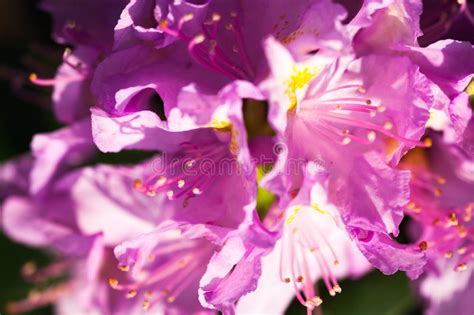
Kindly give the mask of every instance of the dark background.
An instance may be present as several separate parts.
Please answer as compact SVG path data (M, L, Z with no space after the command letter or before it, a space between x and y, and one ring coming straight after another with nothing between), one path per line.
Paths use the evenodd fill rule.
M0 0L0 94L1 98L0 113L0 162L3 162L29 150L29 144L34 133L51 131L59 127L49 109L51 89L32 86L27 79L29 72L37 72L39 76L48 78L53 76L56 68L60 61L63 48L57 45L50 39L51 23L50 17L37 9L38 1L28 0ZM322 305L323 315L341 315L345 314L362 315L412 315L419 314L421 309L417 304L410 284L404 274L399 273L391 277L384 276L376 270L362 279L342 281L343 294L330 298L324 287L319 288L324 301ZM0 314L6 314L5 305L9 301L25 298L33 286L21 279L20 272L25 263L32 261L40 265L48 262L49 254L11 242L0 230ZM287 314L305 314L305 308L294 301ZM47 307L30 313L33 314L52 314L52 307Z

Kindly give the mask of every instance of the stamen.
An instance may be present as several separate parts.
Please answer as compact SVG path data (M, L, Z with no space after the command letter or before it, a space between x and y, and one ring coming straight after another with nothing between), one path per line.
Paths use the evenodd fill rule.
M194 14L192 13L188 13L181 17L178 23L178 30L181 30L183 28L184 24L190 21L194 18Z
M323 300L318 296L316 296L311 299L306 301L304 304L305 307L313 309L314 308L320 306L323 302Z
M26 280L30 282L37 283L43 283L49 279L59 277L67 272L71 265L68 262L62 261L53 262L42 268L38 268L34 262L30 261L23 265L21 271L22 277Z
M185 23L193 19L193 14L187 14L180 19L177 25L177 30L170 29L166 20L160 21L160 28L169 35L180 39L187 43L190 56L199 64L216 72L233 79L248 79L254 76L252 67L245 48L243 37L236 15L231 15L232 22L226 23L225 28L233 34L237 48L231 47L226 51L237 53L243 66L243 68L231 60L224 51L224 47L218 45L223 41L217 40L219 23L223 18L219 13L215 12L202 25L202 34L191 36L185 35L182 30Z
M217 13L213 13L212 16L212 22L217 22L221 20L221 16Z
M246 70L248 75L251 78L255 76L254 72L253 67L246 49L245 47L245 43L243 34L241 29L240 24L237 20L237 13L235 12L231 12L231 16L234 20L232 25L233 25L232 31L233 29L234 31L235 38L237 45L237 49L235 50L233 46L233 51L238 54Z
M344 137L341 143L343 145L347 145L351 143L352 141L350 137Z
M70 48L66 48L63 53L63 62L73 69L79 74L85 77L90 76L91 72L89 68L81 62L73 63L70 59L72 55L72 51Z
M421 241L423 242L420 242L419 246L420 250L425 251L428 249L428 243L425 241Z
M467 229L463 226L459 226L459 229L458 234L460 238L465 238L468 234L468 233Z
M465 263L461 263L457 265L455 269L456 272L466 271L467 269L467 264Z
M31 73L29 76L29 80L34 84L40 86L44 86L46 87L53 86L56 84L56 80L54 79L40 79L35 73Z
M119 283L117 279L113 277L110 277L108 280L108 282L111 288L112 287L114 289L116 289L117 288Z
M117 279L113 277L109 278L109 285L115 290L128 292L124 295L128 298L133 298L143 290L147 289L143 294L145 299L143 303L143 309L146 310L150 309L167 295L166 301L171 303L185 291L193 281L196 281L196 269L200 267L205 260L209 259L211 253L208 249L202 250L202 242L178 240L174 239L168 243L156 248L151 255L156 256L161 256L170 255L167 257L181 255L180 259L165 259L163 263L157 264L153 263L149 265L145 264L139 266L140 270L134 270L141 274L139 280L135 282L120 284ZM166 282L166 288L162 287ZM155 292L158 292L155 298Z
M28 278L35 274L37 270L37 268L36 264L32 261L26 263L22 266L21 271L23 277Z
M296 255L295 250L295 246L291 246L290 249L290 254L293 259L291 260L290 265L290 272L292 279L296 280L296 272L298 271L294 270L299 267L298 260L293 258L297 258ZM297 281L293 281L292 283L296 297L299 302L304 305L305 301L305 300L302 296L298 287L297 286ZM297 233L297 229L293 229L293 233L294 235Z
M454 270L458 272L466 270L471 256L474 258L474 237L470 237L474 231L474 227L463 225L466 223L461 220L467 213L472 211L472 204L470 203L463 207L455 208L443 208L440 203L432 199L432 194L439 197L442 193L441 189L436 185L442 185L446 184L446 179L436 174L431 173L429 169L422 168L420 169L414 169L410 184L410 189L414 192L413 196L420 198L416 200L421 206L417 206L412 200L405 208L412 211L411 215L417 207L424 207L423 213L417 213L411 216L423 225L431 225L430 229L434 229L433 233L430 233L430 239L421 241L418 246L420 250L427 250L429 245L431 252L437 252L442 255L447 259L456 259Z
M323 302L315 293L309 270L310 271L307 259L312 257L319 267L322 279L326 286L330 295L334 295L342 291L334 276L326 257L319 249L320 247L319 240L322 240L333 255L332 265L336 266L339 262L329 242L310 222L315 218L306 216L313 212L308 209L295 206L293 209L287 209L286 223L282 241L282 252L280 258L280 277L283 282L288 283L292 283L297 300L311 311ZM285 273L290 275L290 277L282 277ZM289 232L287 226L292 226ZM322 210L321 213L326 213Z
M442 194L442 190L438 188L435 188L433 192L433 193L435 196L436 197L440 197Z
M462 5L461 3L461 8L460 12L464 12L465 14L465 15L471 24L472 25L474 25L474 14L470 11L469 6L466 0L463 0Z
M149 301L145 299L143 302L143 310L145 311L149 310L150 306L150 302Z
M77 25L76 21L72 20L68 20L66 23L66 27L69 28L75 28Z
M426 147L428 148L432 146L432 139L427 137L427 138L424 139L423 142L425 146Z
M367 91L359 85L344 85L327 91L316 100L309 99L302 102L301 107L302 115L306 116L305 111L311 111L310 119L315 120L311 127L315 129L331 140L343 145L347 145L354 141L363 144L371 144L377 139L377 133L383 134L387 137L406 144L425 147L430 143L410 139L403 137L392 131L394 129L394 125L392 121L387 121L382 124L370 120L375 117L377 112L383 112L387 109L382 105L375 104L374 100L366 97L361 97L357 95ZM358 136L358 131L341 133L340 128L341 125L355 129L369 129L366 137ZM354 97L334 97L330 96L332 93L349 90L355 88ZM289 98L293 107L296 102L296 97ZM368 114L365 118L362 114ZM330 135L333 133L336 137ZM326 128L328 132L324 131Z
M219 47L216 40L210 40L209 43L209 52L208 52L211 63L216 69L219 69L225 73L238 79L241 78L245 78L246 76L245 72L241 69L232 64L232 62L225 55L225 54Z
M159 186L160 186L166 183L167 179L165 176L160 176L156 184Z
M362 86L361 85L358 89L358 92L362 94L364 94L368 91Z
M162 20L159 24L160 28L167 34L171 36L179 38L180 36L180 32L178 31L173 30L168 27L168 22L166 20Z
M219 161L230 154L230 148L223 144L211 144L199 147L188 143L184 143L179 158L171 160L171 162L161 166L163 170L156 174L151 175L144 181L138 179L134 181L133 188L138 191L146 193L148 196L153 197L162 192L171 200L176 200L184 197L183 202L183 206L187 205L190 199L198 195L202 194L202 192L213 184L213 174L208 174L209 170L202 168L200 162L207 163L210 159L216 162L212 165L217 165Z
M411 201L407 204L406 208L410 210L411 210L415 209L416 205L413 201Z
M133 184L133 188L136 190L138 190L142 189L143 185L142 181L139 179L135 179Z
M389 121L388 121L386 122L385 122L383 126L385 128L383 129L389 130L393 129L393 123Z
M367 135L367 137L370 142L374 142L376 138L376 133L374 131L370 131Z
M458 221L456 215L456 213L452 212L448 215L448 225L450 226L454 226L458 225L459 222Z
M462 255L466 253L467 249L468 248L464 246L459 248L458 249L458 254Z
M6 312L9 314L14 314L25 313L52 303L54 303L66 294L70 294L71 286L70 282L64 284L60 284L56 286L50 287L40 292L35 290L30 292L27 298L23 300L13 302L9 302L6 306Z

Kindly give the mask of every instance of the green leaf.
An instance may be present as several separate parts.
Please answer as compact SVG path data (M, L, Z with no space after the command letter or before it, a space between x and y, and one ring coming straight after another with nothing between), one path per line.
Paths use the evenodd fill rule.
M275 195L264 188L258 184L257 197L257 211L261 219L263 219L269 210L271 206L275 200ZM269 172L270 168L269 166L258 166L257 169L257 183L260 183L261 178L267 173Z

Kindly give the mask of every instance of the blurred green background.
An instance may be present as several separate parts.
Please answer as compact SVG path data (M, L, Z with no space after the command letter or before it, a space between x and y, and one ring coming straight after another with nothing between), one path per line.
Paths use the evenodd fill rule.
M50 39L51 23L50 17L37 9L38 1L28 0L0 0L0 93L2 102L0 108L0 163L27 151L33 134L50 131L60 127L48 109L51 90L47 88L37 88L27 84L28 73L32 71L39 72L43 78L53 76L56 66L61 58L62 48L54 44ZM415 315L421 313L421 308L417 303L409 282L403 273L390 277L383 276L377 270L359 280L347 280L342 282L343 294L331 298L321 286L324 301L322 305L323 315L341 315L345 314L362 315ZM5 304L9 301L25 298L32 287L20 277L21 267L30 260L42 265L48 262L48 254L14 243L1 233L0 238L0 314L6 314ZM306 314L305 309L294 300L287 314ZM29 314L51 314L53 310L50 306Z

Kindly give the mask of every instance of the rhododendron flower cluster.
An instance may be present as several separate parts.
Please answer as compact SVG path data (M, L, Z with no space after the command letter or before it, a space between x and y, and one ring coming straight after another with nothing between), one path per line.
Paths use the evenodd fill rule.
M29 153L0 165L1 229L14 241L54 252L53 263L41 270L29 265L26 273L31 279L64 276L60 282L8 305L10 312L21 312L52 303L59 314L218 314L283 314L294 297L308 314L319 312L321 303L337 303L342 279L362 276L374 268L387 275L405 271L424 300L427 314L472 314L474 310L474 122L469 94L474 94L474 4L466 1L376 0L355 1L309 0L42 0L41 6L54 20L53 39L68 47L53 79L34 72L29 79L38 86L52 86L52 111L63 127L56 131L34 135ZM147 158L135 164L96 164L98 152L113 154L133 150L148 151ZM259 191L273 194L272 203L262 207ZM316 281L334 298L323 302ZM402 231L410 241L402 244L397 238ZM407 222L404 230L399 227L403 219Z

